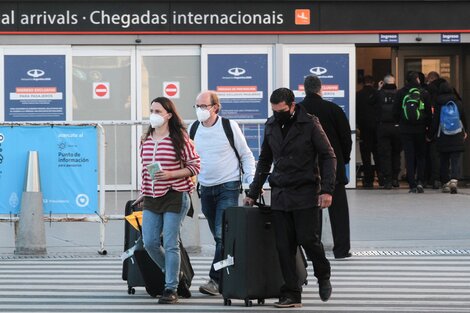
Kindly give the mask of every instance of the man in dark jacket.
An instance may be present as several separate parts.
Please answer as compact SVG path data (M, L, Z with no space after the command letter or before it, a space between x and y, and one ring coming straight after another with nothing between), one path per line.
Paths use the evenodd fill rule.
M398 91L394 107L394 111L395 119L399 124L400 131L405 157L408 185L409 183L410 193L424 193L423 185L425 173L425 142L431 138L430 133L430 129L432 117L430 96L428 92L421 88L418 72L411 71L406 74L406 85ZM415 170L417 173L417 181L415 175ZM414 99L415 95L418 99Z
M317 118L308 115L302 107L295 105L293 92L286 88L279 88L273 92L270 98L273 114L266 122L264 138L254 179L247 196L244 200L245 205L252 205L259 194L273 163L274 167L269 178L271 189L271 205L274 221L277 248L282 272L285 283L281 289L281 298L274 305L281 308L292 307L301 307L301 293L302 289L297 278L296 263L297 246L301 245L309 258L313 260L314 274L319 284L319 294L322 301L328 301L332 290L330 282L331 268L318 234L319 214L320 208L325 208L331 205L335 183L336 161L334 152Z
M359 131L360 143L360 151L364 176L363 183L363 188L373 188L373 184L375 175L374 173L376 171L379 178L379 185L382 185L382 176L379 170L380 168L378 152L377 135L377 123L374 104L375 106L377 91L374 87L374 80L372 76L366 75L364 78L364 87L356 93L356 113L357 127ZM375 167L375 171L372 165L372 156L373 156Z
M385 189L391 189L394 187L399 187L398 177L400 172L401 158L401 142L398 122L396 123L393 112L397 89L394 76L389 74L384 77L383 84L378 92L376 100L376 116L378 124L377 129L378 152L380 160L381 172L383 176Z
M337 160L337 166L335 187L332 205L328 208L334 244L333 251L335 258L340 259L350 257L350 239L349 210L345 186L348 182L345 165L349 163L352 146L351 131L347 118L343 110L337 105L333 103L322 99L321 94L321 81L316 75L308 75L304 81L304 87L306 95L305 99L298 105L304 107L308 113L312 114L318 118L334 150ZM321 230L321 218L320 220L320 232Z

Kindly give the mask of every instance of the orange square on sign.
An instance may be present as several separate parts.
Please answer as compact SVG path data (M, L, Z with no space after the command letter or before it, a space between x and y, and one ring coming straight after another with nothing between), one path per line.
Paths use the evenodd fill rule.
M295 24L298 25L310 25L310 9L296 9L295 12Z

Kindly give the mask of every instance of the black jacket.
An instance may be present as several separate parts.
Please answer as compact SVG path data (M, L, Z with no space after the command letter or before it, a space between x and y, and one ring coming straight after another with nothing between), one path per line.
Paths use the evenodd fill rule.
M365 85L361 90L356 93L356 119L357 125L360 130L372 130L376 129L377 124L376 120L375 103L376 103L377 91L373 86Z
M338 183L347 184L348 182L345 165L349 163L352 146L351 130L350 127L349 122L343 110L337 105L332 102L324 100L318 95L314 94L312 95L308 95L298 104L305 108L307 112L318 117L323 128L335 152L337 160L337 167L336 178Z
M296 117L285 138L283 138L280 125L272 116L266 121L264 138L254 179L250 187L248 196L254 199L258 198L260 190L274 162L274 168L268 179L271 187L271 206L273 210L289 211L317 207L319 193L325 193L332 194L334 190L336 165L335 154L317 118L307 114L303 108L297 106L295 110Z
M400 132L408 134L425 133L430 137L429 133L431 128L432 117L431 100L429 93L418 85L413 85L407 84L399 90L398 90L395 101L394 108L394 114L396 122L400 125ZM404 98L411 88L419 88L421 95L421 99L424 103L424 118L420 122L416 123L410 123L405 117L402 107L402 103Z
M464 146L464 132L468 132L467 123L463 106L461 102L453 92L451 89L449 92L441 95L437 96L435 110L433 119L433 123L432 132L437 143L437 150L441 152L463 152L465 147ZM459 111L460 119L464 128L462 132L454 135L446 135L441 132L439 134L440 115L442 106L450 101L454 101L457 105Z

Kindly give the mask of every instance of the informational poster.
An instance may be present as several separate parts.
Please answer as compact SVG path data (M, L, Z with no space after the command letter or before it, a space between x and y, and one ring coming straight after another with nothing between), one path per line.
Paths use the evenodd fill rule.
M302 101L305 96L303 84L305 77L309 75L315 75L320 78L322 85L322 95L323 99L330 101L341 107L349 120L351 128L354 132L355 128L355 49L353 45L317 45L303 46L285 46L283 51L284 77L286 77L284 84L293 90L296 102ZM347 187L355 187L355 136L353 136L353 149L349 166L346 170L350 181Z
M265 47L254 47L245 51L231 47L217 48L207 48L203 49L203 76L202 83L207 85L207 89L215 90L221 100L222 108L221 115L228 118L235 119L266 119L268 116L268 111L271 75L271 53L269 49Z
M27 167L29 151L37 151L39 160L39 171L41 191L43 195L44 214L54 213L66 214L91 214L98 210L98 160L97 129L92 126L0 126L0 214L17 214L21 206L21 199L25 181L25 175Z
M4 117L5 121L64 121L66 117L66 59L65 55L4 55Z
M349 54L290 54L289 60L290 66L289 85L293 90L296 98L296 102L300 102L305 96L303 84L305 77L312 74L320 78L322 82L322 95L323 99L334 102L342 108L349 118Z

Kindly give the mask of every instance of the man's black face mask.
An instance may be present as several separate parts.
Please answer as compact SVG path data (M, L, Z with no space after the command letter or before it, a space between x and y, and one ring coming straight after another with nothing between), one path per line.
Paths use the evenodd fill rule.
M291 114L290 110L288 111L273 111L274 118L282 125L289 121L290 117L291 119Z

